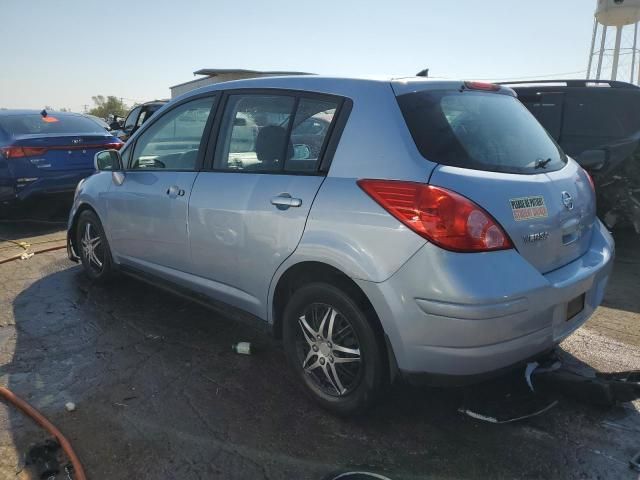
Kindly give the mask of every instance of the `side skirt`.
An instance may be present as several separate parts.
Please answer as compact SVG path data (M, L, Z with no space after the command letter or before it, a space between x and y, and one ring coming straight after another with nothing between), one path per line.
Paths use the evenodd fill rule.
M192 291L187 288L170 281L127 265L119 265L119 272L185 299L199 304L220 314L225 317L232 319L269 335L273 337L273 329L271 324L264 320L243 310L211 298L201 293Z

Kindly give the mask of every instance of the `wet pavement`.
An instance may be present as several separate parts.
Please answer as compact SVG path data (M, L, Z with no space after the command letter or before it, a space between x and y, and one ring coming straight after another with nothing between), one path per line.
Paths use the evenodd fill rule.
M282 349L259 329L233 319L229 313L207 309L130 278L121 277L107 287L91 285L78 266L68 261L63 250L0 265L0 381L40 409L69 437L92 479L152 478L157 479L322 479L332 472L353 468L372 470L395 479L437 478L638 478L628 467L628 461L640 448L640 402L604 409L563 398L555 408L537 417L513 424L493 425L464 416L457 411L465 399L493 388L492 383L468 389L418 389L396 385L382 404L364 416L347 420L329 416L307 399L286 364ZM632 241L621 240L615 272L605 304L588 324L562 344L562 356L608 371L640 368L640 277L640 252ZM0 478L16 478L29 446L47 436L13 408L0 403ZM251 356L234 355L230 346L237 341L251 341L257 351ZM68 413L63 406L69 401L75 402L78 410ZM499 381L520 381L520 374Z
M65 245L65 239L66 217L72 200L70 196L32 201L11 212L0 211L0 263L24 255L29 256L33 253Z

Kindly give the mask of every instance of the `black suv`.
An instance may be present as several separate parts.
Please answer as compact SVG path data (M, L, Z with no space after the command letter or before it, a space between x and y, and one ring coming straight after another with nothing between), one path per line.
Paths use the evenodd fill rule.
M640 235L640 87L625 82L585 80L541 80L522 82L511 82L505 83L515 90L520 100L533 114L567 153L591 173L595 183L598 199L598 214L611 229L614 225L633 226Z

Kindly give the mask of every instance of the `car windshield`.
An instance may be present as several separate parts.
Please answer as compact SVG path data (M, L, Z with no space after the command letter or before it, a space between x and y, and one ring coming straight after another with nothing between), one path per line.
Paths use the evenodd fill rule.
M36 113L32 114L23 114L9 115L0 117L0 127L12 135L49 134L105 134L104 129L93 120L79 115L60 114L53 111L45 116Z
M423 156L433 162L452 166L498 172L527 174L558 170L566 164L566 156L549 135L523 105L515 98L507 95L463 90L431 90L410 93L398 96L398 102L415 143Z

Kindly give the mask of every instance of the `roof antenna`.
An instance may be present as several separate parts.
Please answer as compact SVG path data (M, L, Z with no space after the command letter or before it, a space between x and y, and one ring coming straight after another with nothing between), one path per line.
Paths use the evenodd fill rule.
M40 113L42 117L46 118L48 115L48 114L46 110L47 109L43 109Z
M421 77L429 78L429 70L427 67L416 74L416 76Z

